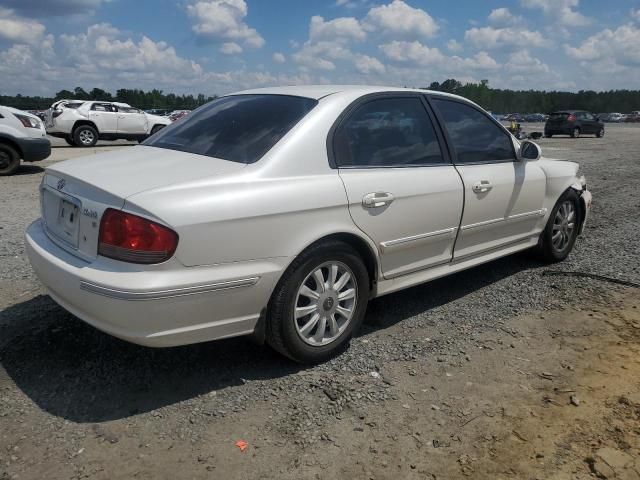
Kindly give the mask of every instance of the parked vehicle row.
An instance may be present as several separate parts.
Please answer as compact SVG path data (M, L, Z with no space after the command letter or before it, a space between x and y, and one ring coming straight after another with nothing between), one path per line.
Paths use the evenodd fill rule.
M519 142L502 125L474 103L454 95L423 90L323 85L259 89L221 97L149 138L142 146L56 163L48 168L41 186L42 216L26 232L27 252L34 269L57 303L96 328L134 343L158 347L173 346L250 334L299 362L320 362L340 351L362 323L369 299L463 270L521 250L534 248L545 261L558 262L569 254L586 221L592 198L575 162L541 159L540 147L530 141Z
M38 117L27 112L4 106L0 106L0 176L12 175L19 167L22 160L26 162L35 162L47 158L51 152L51 146L49 141L46 137L46 133L43 123Z
M46 130L49 135L65 139L70 146L91 147L95 145L99 139L106 140L124 139L141 141L152 135L171 123L168 118L149 114L125 103L113 102L61 100L52 105L45 115Z

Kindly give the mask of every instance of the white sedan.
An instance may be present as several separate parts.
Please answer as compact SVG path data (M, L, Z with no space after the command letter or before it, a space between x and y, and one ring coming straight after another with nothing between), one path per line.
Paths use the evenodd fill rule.
M586 221L592 198L575 162L541 159L537 144L518 141L479 106L459 97L431 91L373 87L311 86L252 90L218 98L134 148L54 164L47 170L41 186L42 216L27 229L27 249L32 265L56 302L88 323L112 335L143 345L164 347L252 334L300 363L324 361L345 346L364 318L368 300L527 249L536 249L545 261L561 261L569 254Z

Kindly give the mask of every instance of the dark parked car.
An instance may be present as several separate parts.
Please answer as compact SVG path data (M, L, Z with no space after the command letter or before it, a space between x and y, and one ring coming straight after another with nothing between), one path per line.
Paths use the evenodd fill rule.
M533 114L529 114L525 116L525 121L528 123L533 123L544 122L546 119L545 115L539 113L535 113Z
M576 110L564 110L551 113L545 125L545 136L548 137L559 134L564 134L576 138L583 134L594 134L599 138L605 134L604 123L592 114L586 111Z

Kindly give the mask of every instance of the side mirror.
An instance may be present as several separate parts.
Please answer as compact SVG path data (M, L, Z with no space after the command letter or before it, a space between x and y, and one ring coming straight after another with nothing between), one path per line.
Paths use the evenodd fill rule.
M540 159L542 153L539 145L534 142L528 140L524 140L521 144L520 151L520 156L519 154L521 160L534 161Z

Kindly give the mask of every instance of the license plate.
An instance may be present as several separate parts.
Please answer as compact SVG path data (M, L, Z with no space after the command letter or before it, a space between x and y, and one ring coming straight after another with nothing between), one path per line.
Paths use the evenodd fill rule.
M78 244L80 213L80 203L71 198L55 194L45 189L44 200L44 215L47 228L51 232L57 237L77 249Z

